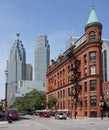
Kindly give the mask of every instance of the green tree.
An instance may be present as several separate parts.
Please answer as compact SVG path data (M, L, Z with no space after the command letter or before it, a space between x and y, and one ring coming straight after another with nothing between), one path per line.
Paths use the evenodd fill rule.
M22 101L17 101L12 105L9 107L13 108L17 108L19 110L17 111L23 112Z
M109 113L109 102L104 102L103 110Z
M33 90L29 93L26 93L22 100L20 101L15 102L11 107L15 107L16 108L20 111L30 112L35 110L38 109L45 109L46 105L46 97L45 92L43 92L35 89Z
M52 97L48 100L47 104L49 109L54 108L52 107L56 106L57 101L56 97Z

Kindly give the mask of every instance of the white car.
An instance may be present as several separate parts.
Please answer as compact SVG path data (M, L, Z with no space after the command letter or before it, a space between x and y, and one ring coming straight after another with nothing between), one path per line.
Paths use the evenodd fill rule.
M66 116L65 113L61 112L55 114L55 119L62 119L66 120Z

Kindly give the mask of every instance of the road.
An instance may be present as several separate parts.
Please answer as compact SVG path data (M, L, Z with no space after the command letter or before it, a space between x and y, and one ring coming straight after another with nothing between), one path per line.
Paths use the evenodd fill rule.
M34 116L26 116L21 118L17 121L13 121L13 123L11 124L6 123L8 122L0 122L0 130L109 130L109 119L104 118L106 119L103 120L99 119L94 118L96 119L89 118L79 119L74 120L76 119L59 120L55 120L54 117L49 118L45 118Z

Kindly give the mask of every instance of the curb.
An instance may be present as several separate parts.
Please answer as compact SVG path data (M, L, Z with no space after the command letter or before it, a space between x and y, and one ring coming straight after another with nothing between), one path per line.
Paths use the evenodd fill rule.
M8 122L6 121L0 121L0 124L6 124Z

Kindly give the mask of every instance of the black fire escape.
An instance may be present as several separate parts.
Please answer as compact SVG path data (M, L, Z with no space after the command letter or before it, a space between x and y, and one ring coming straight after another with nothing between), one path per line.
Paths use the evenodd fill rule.
M71 80L70 80L73 86L72 91L69 96L72 96L74 105L73 104L74 114L74 119L76 119L77 111L77 104L80 103L81 105L81 100L79 100L78 96L81 90L81 85L79 85L79 81L80 73L79 68L81 63L80 60L77 59L74 55L72 51L68 50L67 50L66 54L72 61L73 65L71 69L70 70L72 71L72 75Z

